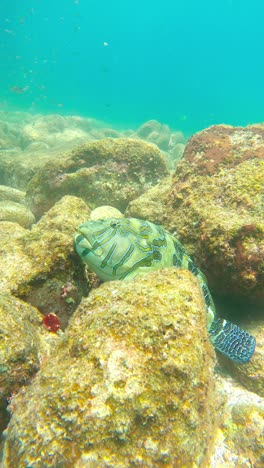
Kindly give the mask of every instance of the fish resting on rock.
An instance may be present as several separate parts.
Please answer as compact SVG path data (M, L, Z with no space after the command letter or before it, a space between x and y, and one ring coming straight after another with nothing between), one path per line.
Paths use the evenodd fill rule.
M256 342L254 337L234 324L217 316L213 300L209 291L205 277L188 255L180 242L160 225L156 225L150 222L133 218L106 218L97 220L92 220L80 225L74 238L75 247L76 251L86 265L104 281L115 280L129 280L150 271L172 266L189 270L198 278L206 305L208 330L211 342L215 348L235 362L242 363L249 361L254 352Z

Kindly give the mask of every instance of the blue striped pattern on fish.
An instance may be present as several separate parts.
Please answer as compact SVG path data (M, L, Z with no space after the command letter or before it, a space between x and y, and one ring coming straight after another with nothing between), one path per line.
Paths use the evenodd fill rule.
M217 317L213 300L208 288L205 277L188 255L181 243L161 226L150 222L132 218L108 218L99 220L86 222L80 226L74 240L76 251L88 267L104 281L113 280L128 280L150 271L172 266L189 270L198 278L203 294L207 311L207 322L210 339L215 348L234 361L241 363L248 362L255 350L255 338L248 333L229 321Z

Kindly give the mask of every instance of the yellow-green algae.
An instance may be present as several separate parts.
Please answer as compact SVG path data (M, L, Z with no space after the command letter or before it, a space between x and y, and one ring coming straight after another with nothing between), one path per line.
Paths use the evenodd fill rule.
M125 212L125 217L133 217L138 218L145 219L151 222L159 224L163 217L165 206L165 201L169 194L171 189L172 177L165 177L161 182L150 189L139 197L131 201L128 205Z
M0 291L7 291L21 298L35 306L43 313L57 313L65 326L72 311L77 305L72 304L67 304L61 296L63 286L68 282L72 282L72 299L78 304L87 287L82 266L76 262L73 250L72 236L77 226L88 219L90 208L79 198L67 196L59 202L36 224L32 227L31 231L25 231L25 234L14 238L10 237L9 242L0 243ZM5 224L5 231L9 228Z
M18 190L12 187L10 187L6 185L0 185L0 201L11 201L25 205L25 192Z
M28 228L35 222L35 218L33 214L27 207L22 204L8 200L0 201L0 222L3 221L16 222L23 227Z
M31 378L34 373L39 369L39 343L38 328L41 322L41 314L33 307L6 293L0 295L0 430L3 429L4 410L7 404L7 399Z
M194 467L203 466L209 453L214 427L215 414L214 405L215 396L213 372L214 352L208 338L204 303L197 280L187 271L172 268L151 273L129 282L109 282L92 291L89 297L84 299L72 318L64 340L56 354L41 369L31 384L14 399L16 409L6 432L3 465L9 467L14 466L55 467L90 466L124 468L131 466L154 467Z
M14 240L18 238L23 237L28 231L20 225L18 223L6 221L1 221L0 224L0 241L1 245L5 244L9 244L11 239Z
M244 468L262 468L264 465L264 399L240 387L233 381L230 378L218 376L216 380L216 386L219 396L219 400L223 400L218 412L219 418L218 427L214 435L214 445L212 455L209 460L207 468L215 467L220 468L231 468L235 467Z

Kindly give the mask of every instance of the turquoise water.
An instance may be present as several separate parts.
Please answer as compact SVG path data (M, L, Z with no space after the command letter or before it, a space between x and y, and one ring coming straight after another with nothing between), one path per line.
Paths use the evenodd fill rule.
M136 126L149 119L157 119L189 134L212 124L224 123L238 125L263 121L264 95L263 89L264 75L263 30L264 0L188 0L132 0L92 0L1 0L0 11L0 55L1 111L12 108L33 112L75 114L95 117L121 127Z

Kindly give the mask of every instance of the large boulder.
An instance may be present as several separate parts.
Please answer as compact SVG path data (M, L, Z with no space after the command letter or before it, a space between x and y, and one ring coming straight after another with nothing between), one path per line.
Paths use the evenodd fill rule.
M110 204L123 212L129 202L141 194L168 174L164 160L158 148L151 144L141 141L129 139L116 139L108 138L103 140L91 142L79 147L63 157L47 163L32 179L28 186L27 193L27 198L29 206L35 215L39 217L64 195L74 195L80 197L93 208L106 204Z
M209 451L215 420L215 395L213 374L214 356L206 328L206 315L202 295L196 280L189 271L170 269L154 272L129 282L118 281L105 283L83 300L71 321L63 341L49 361L44 365L30 385L14 398L14 414L6 431L3 462L4 466L32 466L36 468L60 466L97 467L113 467L126 468L130 466L203 466Z
M171 188L165 204L163 222L170 231L177 232L188 251L193 254L198 265L207 276L210 286L219 294L254 303L264 304L264 229L263 206L264 180L264 126L258 125L241 128L219 125L207 129L193 136L188 143L182 160L177 167Z

